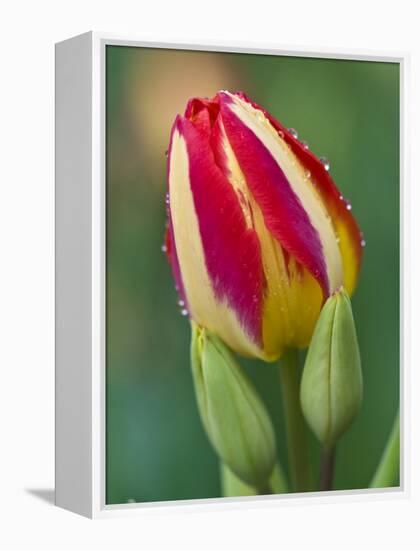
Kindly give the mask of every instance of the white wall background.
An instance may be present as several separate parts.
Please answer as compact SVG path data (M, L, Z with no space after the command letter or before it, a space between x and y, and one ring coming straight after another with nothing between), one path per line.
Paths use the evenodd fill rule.
M252 3L245 0L199 0L153 1L101 0L15 1L2 4L0 42L0 181L1 189L0 210L0 503L1 511L0 546L8 550L18 548L66 549L139 547L146 548L315 548L326 549L382 548L419 549L420 456L419 357L414 345L418 337L418 294L415 282L419 280L418 221L419 191L419 113L420 81L418 23L414 2L402 0L392 4L381 1L261 0ZM185 41L232 40L272 43L284 46L330 47L412 52L410 117L411 131L412 232L411 263L412 296L411 427L412 496L408 500L290 506L254 511L181 514L175 513L147 517L91 522L51 506L29 491L51 490L53 486L53 388L54 258L53 254L54 42L91 29L166 41L177 38Z

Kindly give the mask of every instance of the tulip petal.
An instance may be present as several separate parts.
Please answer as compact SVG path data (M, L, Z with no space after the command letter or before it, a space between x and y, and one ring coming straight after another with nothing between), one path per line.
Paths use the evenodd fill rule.
M267 111L252 101L240 91L237 95L256 109L262 112L272 125L283 137L306 171L311 174L311 179L329 213L339 241L339 246L342 257L344 277L344 286L351 295L356 285L360 269L363 249L363 237L357 222L348 207L348 203L344 199L322 162L278 121Z
M186 295L181 273L175 241L171 211L167 203L167 215L168 219L165 234L165 239L164 244L167 258L171 266L173 275L175 282L175 288L184 307L188 309L188 301ZM172 151L172 147L175 124L171 131L171 133L168 154L167 171L167 180L169 185L169 178L171 162L171 157L170 152ZM169 189L166 197L169 199Z
M303 169L296 161L290 150L262 113L237 97L222 91L219 96L224 129L248 185L264 216L265 223L284 249L309 271L321 287L325 298L342 284L342 269L341 258L329 216L312 185L307 180Z
M219 110L218 101L210 100L203 98L193 98L188 103L185 112L185 118L193 123L195 127L209 134L212 126L218 114Z
M263 309L263 338L265 361L275 361L281 354L284 348L291 346L300 348L308 345L323 299L321 287L308 270L283 248L267 227L261 210L248 186L226 134L220 116L212 128L210 139L216 162L227 178L239 197L247 223L254 228L258 236L266 284Z
M178 117L174 126L172 145L170 153L169 184L169 195L174 237L181 272L191 316L199 324L204 324L209 329L222 333L227 344L244 355L262 356L262 307L265 282L258 238L253 228L248 226L236 194L229 182L215 162L205 130L182 117Z

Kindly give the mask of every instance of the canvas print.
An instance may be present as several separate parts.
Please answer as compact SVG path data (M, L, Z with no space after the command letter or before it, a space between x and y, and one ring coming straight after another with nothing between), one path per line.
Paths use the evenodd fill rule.
M400 381L399 345L399 64L384 62L116 46L106 46L106 504L117 504L398 487L400 483L399 407Z

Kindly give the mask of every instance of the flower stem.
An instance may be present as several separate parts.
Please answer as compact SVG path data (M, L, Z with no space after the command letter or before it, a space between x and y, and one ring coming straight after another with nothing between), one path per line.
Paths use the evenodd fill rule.
M307 439L307 429L301 409L299 396L300 378L300 371L297 350L291 349L286 352L281 362L280 371L287 438L289 461L289 472L293 491L298 492L302 492L312 490L312 480Z
M399 481L400 459L400 428L399 413L397 413L391 433L390 433L388 441L384 450L379 464L370 484L370 488L380 488L397 486Z
M335 464L335 447L324 447L321 461L320 484L320 491L328 491L333 488L333 484Z
M260 495L268 495L273 494L273 493L267 481L267 485L264 487L259 488L258 493Z

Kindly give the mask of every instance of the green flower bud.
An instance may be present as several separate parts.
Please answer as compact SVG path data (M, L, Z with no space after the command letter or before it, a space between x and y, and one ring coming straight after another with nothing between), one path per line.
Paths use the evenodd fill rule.
M227 464L234 474L246 483L259 489L267 487L267 482L273 470L275 459L275 440L273 428L267 411L251 382L228 349L216 335L192 323L191 361L194 383L199 410L202 422L212 445L222 461Z
M250 496L254 496L258 494L258 490L242 481L223 463L220 464L221 474L222 495L228 497ZM272 494L280 494L288 492L287 482L283 471L279 463L276 463L269 480L267 489L269 489Z
M331 296L324 305L314 331L306 359L302 377L300 395L303 412L307 422L319 440L327 447L332 447L340 436L346 431L359 411L361 405L363 389L362 375L359 350L350 300L345 290L341 289Z
M247 484L236 476L230 469L227 465L221 462L220 467L221 479L222 495L226 497L253 496L258 495L258 490L251 485Z

